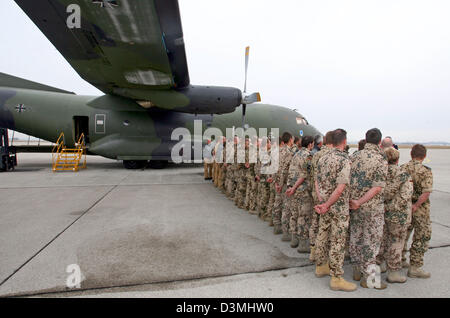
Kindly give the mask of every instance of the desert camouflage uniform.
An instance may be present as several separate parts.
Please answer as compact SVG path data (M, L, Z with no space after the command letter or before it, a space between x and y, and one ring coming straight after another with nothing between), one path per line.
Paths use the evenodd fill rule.
M244 209L245 203L247 184L247 171L249 169L245 167L246 163L249 163L249 148L239 144L238 150L244 153L240 154L238 151L238 159L237 166L235 174L236 178L236 189L235 193L234 202L238 207Z
M223 145L222 142L217 141L214 147L213 166L213 178L214 186L218 187L219 185L220 174L221 168L220 157L222 154L222 149Z
M219 169L218 184L218 188L225 192L225 186L226 172L227 168L225 164L226 162L226 144L222 144L224 145L218 150L222 152L221 153L220 155L222 159L222 163L219 164L220 170Z
M406 258L407 242L411 234L412 230L414 230L413 238L410 250L410 262L411 266L422 267L423 265L424 254L428 249L429 242L431 238L432 230L430 216L430 200L428 199L413 213L411 225L408 230L403 253L403 261ZM416 160L412 160L401 166L411 175L413 182L413 188L412 203L415 203L423 193L432 192L433 182L433 177L431 168L425 166Z
M296 234L300 240L305 240L309 239L309 229L311 224L312 204L310 171L311 161L312 157L309 150L303 147L299 151L295 153L291 161L288 173L288 179L287 184L288 188L294 186L298 179L304 178L303 182L296 190L292 196L286 198L286 209L288 212L283 215L282 223L286 221L284 218L289 216L289 230L291 234Z
M274 173L269 176L274 180L269 184L269 199L268 204L267 213L272 220L273 218L273 211L276 194L275 183L276 173ZM274 160L274 166L278 166L279 162L279 156L273 156L275 157L271 159ZM271 149L271 153L274 151L279 151L279 147L274 145Z
M410 174L393 163L388 166L386 186L384 190L385 214L385 222L383 234L383 239L378 257L377 258L377 263L380 264L385 260L389 270L394 271L402 270L402 252L406 237L407 229L411 222L411 214L413 186Z
M315 188L315 182L317 175L317 166L319 159L323 156L327 154L330 149L326 146L323 146L320 151L316 152L313 156L311 162L311 191L313 203L313 206L317 205L320 203L317 196ZM316 213L312 207L311 216L311 224L309 232L310 243L311 247L315 245L315 241L318 233L319 227L319 219L320 215Z
M361 205L359 209L352 211L350 215L350 241L349 248L352 264L358 265L366 278L370 275L369 266L376 264L376 258L379 252L383 235L384 219L384 199L383 192L380 192L369 201ZM364 149L352 156L351 169L350 200L358 200L373 187L385 187L387 174L388 166L384 152L376 144L367 143Z
M232 151L226 151L227 159L227 169L226 182L227 180L226 191L227 197L231 199L234 199L235 186L235 172L237 156L237 146L236 144L232 144L233 142L234 141L230 141L231 145L230 150L234 150Z
M249 167L246 171L247 185L245 203L245 209L251 211L256 211L256 202L257 196L258 184L255 179L256 174L255 173L255 166L257 159L257 149L256 145L252 143L249 149Z
M289 227L288 222L283 225L281 221L282 217L282 213L284 210L285 197L286 197L285 193L287 186L287 177L289 166L293 153L289 146L285 145L279 149L279 167L275 177L275 183L282 187L281 193L276 192L273 206L272 215L274 225L282 225L283 232L289 232Z
M293 155L298 152L301 148L299 150L299 146L298 148L297 144L294 143L292 147L291 146L291 150L293 154Z
M223 189L223 184L224 178L223 174L225 171L223 165L225 161L225 152L224 145L222 142L218 142L215 147L214 164L214 183L219 189Z
M316 174L320 196L326 202L339 184L346 184L347 186L337 201L330 208L328 212L320 216L318 235L315 242L315 260L317 265L322 265L329 261L330 275L336 277L341 277L344 273L343 269L345 248L346 235L349 223L349 197L350 167L350 161L346 153L337 149L330 149L318 160Z
M267 215L267 211L269 196L269 184L267 181L271 174L267 174L266 167L270 165L270 153L268 150L266 153L262 153L261 157L256 166L256 175L258 175L260 179L259 184L258 193L259 197L258 204L258 216L263 219Z

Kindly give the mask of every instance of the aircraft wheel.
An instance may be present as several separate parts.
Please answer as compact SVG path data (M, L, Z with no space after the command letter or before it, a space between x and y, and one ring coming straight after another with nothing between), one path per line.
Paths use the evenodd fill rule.
M144 168L147 163L147 161L143 160L123 160L123 164L126 169L139 169Z
M155 169L163 169L167 166L168 162L169 161L161 160L150 160L149 165L150 168Z

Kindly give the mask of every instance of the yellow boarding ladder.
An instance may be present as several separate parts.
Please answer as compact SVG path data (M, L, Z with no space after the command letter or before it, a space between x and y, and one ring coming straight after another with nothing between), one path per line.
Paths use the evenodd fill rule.
M66 148L64 141L64 133L61 133L52 151L52 171L77 171L81 168L86 168L86 151L84 135L83 133L79 138L78 141L75 145L75 148ZM83 161L81 165L80 164L81 161Z

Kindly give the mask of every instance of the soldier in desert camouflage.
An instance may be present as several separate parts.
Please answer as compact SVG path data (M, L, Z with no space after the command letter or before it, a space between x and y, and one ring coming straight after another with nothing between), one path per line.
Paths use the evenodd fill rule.
M282 140L284 144L279 151L279 164L278 171L275 178L275 186L276 192L273 209L272 211L274 227L274 234L278 234L283 233L282 241L290 241L291 237L289 233L289 222L282 223L282 214L284 210L285 198L286 197L285 192L287 189L287 178L289 167L289 165L293 155L291 148L293 144L294 138L290 133L286 132L282 135Z
M246 171L247 184L245 204L245 209L249 211L251 215L252 214L257 214L257 206L258 188L258 184L255 178L256 176L255 171L255 167L257 160L259 145L259 138L255 137L251 139L249 147L249 167Z
M432 191L433 183L433 177L431 169L421 163L426 158L427 150L423 145L415 144L411 151L411 161L401 166L411 175L413 181L412 212L412 221L411 226L408 230L408 233L404 249L403 258L406 264L406 244L413 229L414 233L410 250L410 264L408 272L408 277L419 278L429 278L431 274L423 270L424 260L424 254L428 249L428 245L431 238L430 202L429 198Z
M366 144L364 149L352 156L351 169L350 198L350 208L352 211L350 215L350 241L349 248L353 270L353 278L360 281L360 285L365 288L372 287L370 282L368 286L368 278L373 276L376 269L376 256L378 255L383 234L384 220L384 202L383 191L386 181L388 166L385 155L379 146L381 142L382 135L379 129L375 128L366 132ZM388 286L381 281L373 286L375 289L384 289Z
M249 162L249 139L245 137L244 145L239 144L238 149L236 170L235 173L236 187L234 199L234 202L237 207L243 209L245 208L245 202L247 186L247 171L250 167Z
M320 158L325 155L333 148L332 139L332 131L327 132L323 140L324 144L320 151L316 152L313 156L311 162L311 191L313 202L313 206L320 204L315 189L315 184L317 177L317 164ZM320 215L313 210L311 214L311 224L309 232L310 246L311 253L310 254L310 262L315 260L314 254L315 248L315 241L318 233L319 227L319 219Z
M392 147L384 149L388 160L388 169L386 186L384 190L385 214L385 222L382 242L379 254L377 258L377 262L383 268L385 264L388 271L387 281L391 283L404 283L406 279L402 272L402 252L406 237L408 227L411 222L411 211L412 205L411 201L413 190L413 186L411 177L408 172L398 166L400 153ZM385 272L382 268L381 272Z
M268 171L268 167L270 167L271 161L271 153L270 155L271 145L269 138L263 138L261 142L261 150L259 154L259 159L255 168L256 175L256 179L259 183L258 194L258 215L262 220L267 214L267 210L269 198L269 184L268 179L271 178L270 171ZM262 151L265 149L267 151Z
M345 129L337 129L333 134L333 148L320 158L317 164L317 181L315 185L316 194L321 204L315 206L314 208L317 213L321 214L319 221L319 231L315 242L316 246L315 253L316 268L315 273L316 277L320 277L331 276L330 285L330 289L338 291L353 291L357 288L355 284L348 282L343 278L344 270L343 271L346 235L349 223L349 194L350 172L350 161L347 154L344 151L347 141Z
M298 246L298 253L310 252L309 234L309 230L311 222L312 206L310 168L312 156L310 152L314 145L314 140L312 136L306 136L302 138L302 148L294 154L290 164L287 183L288 187L286 194L286 208L289 212L282 215L283 218L289 217L289 229L292 236L291 245L294 248ZM284 223L284 218L281 222Z

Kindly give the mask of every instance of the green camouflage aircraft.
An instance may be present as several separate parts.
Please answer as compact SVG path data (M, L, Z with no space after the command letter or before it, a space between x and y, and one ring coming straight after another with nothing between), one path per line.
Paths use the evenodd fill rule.
M246 50L245 87L243 93L238 88L190 85L179 8L177 0L45 0L14 0L66 59L82 78L106 94L99 97L75 95L71 92L0 73L0 126L53 142L57 140L61 132L65 133L67 146L71 147L83 132L89 153L123 161L126 168L135 168L150 160L156 167L171 160L171 149L179 141L170 139L174 128L185 127L193 133L195 120L202 120L202 130L215 126L225 133L231 127L279 128L280 133L287 131L297 136L320 134L300 113L284 107L260 104L247 109L247 105L260 101L259 93L247 94L246 87L249 50ZM31 149L16 147L19 152Z

